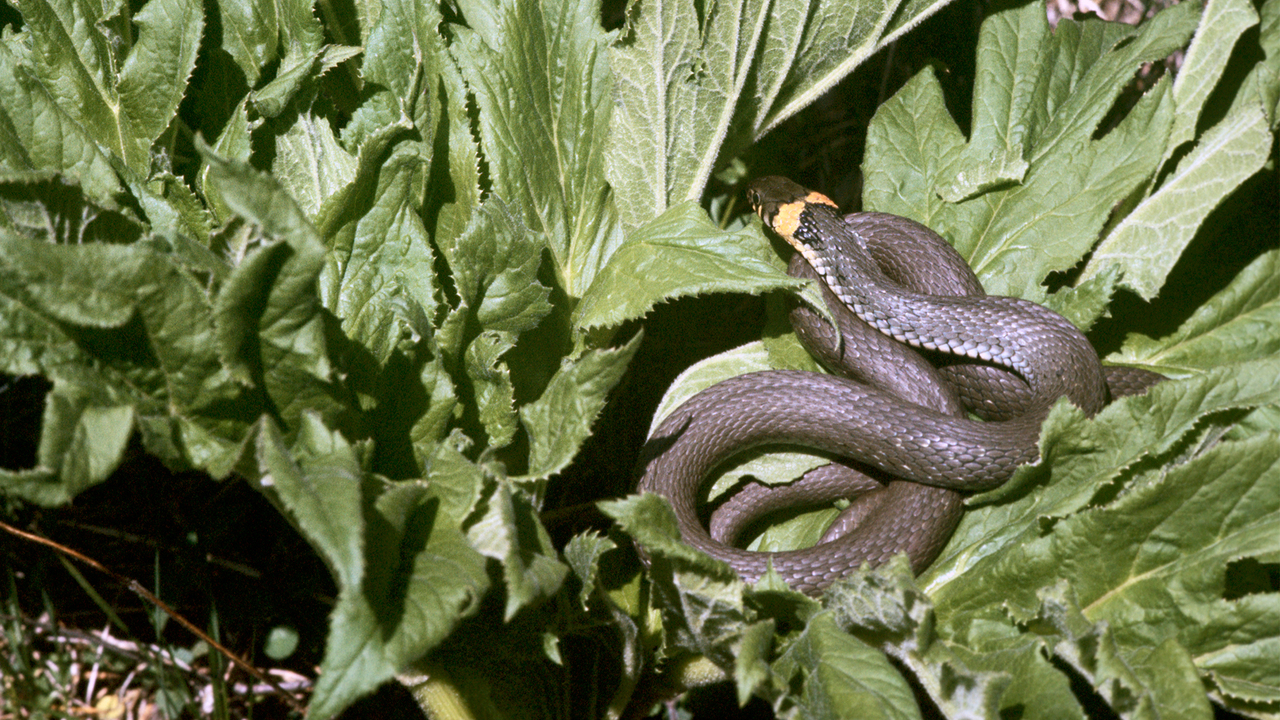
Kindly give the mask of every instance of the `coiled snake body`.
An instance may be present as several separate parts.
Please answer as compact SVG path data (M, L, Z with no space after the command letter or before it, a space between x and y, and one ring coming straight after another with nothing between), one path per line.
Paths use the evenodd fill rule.
M792 313L793 327L815 357L850 377L791 371L764 371L731 378L700 392L668 416L653 434L642 456L639 490L660 493L671 501L684 541L731 565L745 580L754 581L770 566L795 589L813 594L866 563L877 565L904 551L918 573L937 557L963 510L959 491L992 488L1006 481L1017 466L1037 460L1039 426L1052 403L1062 395L1091 415L1111 396L1142 392L1161 377L1144 371L1102 368L1091 345L1069 321L1041 306L1016 298L986 296L964 260L941 237L913 221L872 212L842 216L832 201L783 178L769 177L753 182L747 196L766 224L799 251L790 272L823 280L825 297L839 324L838 332L806 307ZM699 488L715 467L737 453L764 444L802 445L851 460L878 477L838 466L823 467L780 489L749 486L719 509L706 529L697 514ZM772 553L744 551L729 544L740 530L762 514L790 505L862 493L814 548ZM946 366L938 369L907 345L944 358ZM990 421L968 419L965 409Z

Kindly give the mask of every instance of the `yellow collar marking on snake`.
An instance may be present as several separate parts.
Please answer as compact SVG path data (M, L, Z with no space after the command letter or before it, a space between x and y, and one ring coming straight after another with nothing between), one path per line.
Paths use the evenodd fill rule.
M816 192L810 192L804 197L778 206L772 218L771 225L774 231L794 245L797 245L791 238L802 222L804 212L812 205L818 204L827 205L833 208L839 208L836 204L826 196Z
M828 265L818 254L815 248L796 237L795 233L805 224L812 221L811 213L819 209L813 206L825 205L838 211L838 207L830 198L820 193L811 191L802 198L777 206L770 223L773 230L799 252L816 268L824 268Z

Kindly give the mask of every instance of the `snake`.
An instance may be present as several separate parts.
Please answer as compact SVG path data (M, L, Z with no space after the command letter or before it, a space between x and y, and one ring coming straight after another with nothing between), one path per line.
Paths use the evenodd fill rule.
M654 430L640 455L638 491L660 494L670 502L683 542L731 566L744 581L755 582L770 569L795 590L816 596L840 578L905 552L915 573L922 572L940 554L960 519L966 494L1003 485L1019 466L1039 460L1039 429L1051 406L1063 396L1090 417L1114 397L1142 393L1164 377L1141 369L1103 366L1088 339L1069 321L1046 307L1020 298L987 295L963 257L931 229L909 219L881 213L842 213L834 201L785 178L773 176L752 181L746 196L765 226L795 249L789 273L818 281L835 326L807 305L791 311L792 328L810 353L835 374L787 370L757 371L726 379L697 393L671 412ZM784 486L748 485L713 513L708 527L699 513L699 492L718 466L750 449L775 445L802 446L839 459ZM733 546L734 539L758 517L781 509L853 496L852 502L814 547L762 553Z

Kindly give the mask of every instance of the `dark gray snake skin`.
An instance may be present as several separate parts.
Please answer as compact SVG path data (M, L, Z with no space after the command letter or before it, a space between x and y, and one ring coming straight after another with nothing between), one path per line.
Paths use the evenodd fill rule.
M823 279L826 299L839 324L838 334L810 308L797 308L791 319L799 337L822 363L847 377L795 371L758 372L731 378L696 394L661 423L642 452L640 490L659 493L671 500L685 542L731 565L745 580L754 581L771 565L793 588L814 595L863 564L877 565L904 551L918 573L940 553L962 513L962 491L992 488L1006 481L1017 466L1037 460L1039 427L1052 402L1064 395L1088 414L1096 413L1110 396L1143 392L1162 376L1139 370L1102 368L1091 345L1073 325L1050 310L1020 299L985 295L966 263L941 237L914 221L874 212L841 216L831 201L781 177L755 180L747 195L767 225L799 250L791 265L792 274ZM750 484L712 514L710 531L698 515L700 488L719 464L749 448L776 444L805 446L851 461L852 467L836 465L820 468L781 489ZM746 526L769 511L858 495L814 548L770 553L742 550L730 544ZM989 421L968 419L965 410Z

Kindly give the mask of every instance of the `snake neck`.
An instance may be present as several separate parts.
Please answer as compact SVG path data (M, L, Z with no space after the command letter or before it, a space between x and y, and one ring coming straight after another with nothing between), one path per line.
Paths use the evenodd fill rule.
M1064 395L1089 415L1098 411L1106 400L1105 380L1096 353L1082 333L1063 317L1037 304L1016 298L992 296L958 297L923 294L907 290L890 279L871 255L857 229L849 226L834 207L823 204L809 204L791 233L783 237L804 255L835 295L865 322L886 335L911 346L1001 365L1021 375L1047 406Z

